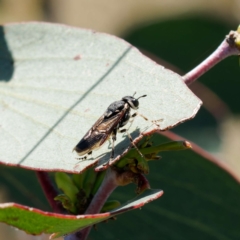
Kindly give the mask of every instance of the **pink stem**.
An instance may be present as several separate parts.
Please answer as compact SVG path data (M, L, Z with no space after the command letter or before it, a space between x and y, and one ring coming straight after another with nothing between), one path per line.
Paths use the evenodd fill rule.
M228 36L212 54L200 64L192 70L182 77L184 81L187 85L189 85L199 78L202 75L219 62L226 58L227 57L233 55L239 55L239 50L233 42L231 42L235 39L231 39L234 37L232 31L232 36L231 33Z
M40 171L36 171L36 174L43 190L46 197L48 201L54 212L58 213L62 213L65 212L63 208L62 207L61 203L54 200L54 199L58 194L57 190L55 189L54 185L53 185L48 173L46 172Z

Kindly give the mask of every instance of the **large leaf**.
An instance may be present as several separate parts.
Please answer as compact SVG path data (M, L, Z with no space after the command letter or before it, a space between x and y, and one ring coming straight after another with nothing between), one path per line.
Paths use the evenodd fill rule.
M43 233L54 233L55 237L64 235L86 227L95 224L122 213L141 207L147 203L161 197L164 191L158 190L150 190L148 189L141 195L131 201L120 207L110 212L101 214L87 215L76 215L78 216L60 214L45 212L36 209L13 203L0 204L0 221L16 227L27 232L31 234L36 235Z
M32 169L51 170L62 170L72 172L78 172L89 166L93 165L102 156L102 162L109 160L109 154L105 153L110 151L108 143L92 155L95 160L78 163L75 158L72 149L94 123L103 113L109 104L114 101L119 100L126 95L132 95L136 90L137 96L147 94L146 98L140 99L140 108L139 112L145 115L151 120L162 120L159 127L164 130L193 117L199 109L201 102L184 84L180 76L158 65L141 54L138 50L122 40L112 36L91 31L58 25L34 23L23 24L8 25L1 28L0 33L1 50L0 55L0 115L0 161L5 164L16 165ZM149 121L145 121L142 117L137 117L129 131L134 136L147 129L158 127ZM118 135L118 143L125 140L120 147L116 146L116 155L122 152L129 144L129 139Z

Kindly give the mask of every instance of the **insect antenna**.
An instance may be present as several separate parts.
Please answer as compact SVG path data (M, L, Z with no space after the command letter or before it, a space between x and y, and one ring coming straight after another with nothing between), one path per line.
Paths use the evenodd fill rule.
M137 100L143 97L146 97L148 95L143 95L139 97L138 96ZM136 92L135 91L135 93L136 93Z

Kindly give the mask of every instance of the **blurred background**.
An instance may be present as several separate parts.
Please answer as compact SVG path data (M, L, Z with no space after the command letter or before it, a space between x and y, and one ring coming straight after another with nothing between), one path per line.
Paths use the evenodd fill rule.
M234 0L181 0L177 1L167 0L123 0L119 1L113 0L19 0L0 0L0 23L5 24L14 22L41 21L65 24L84 28L88 28L118 36L129 42L155 61L170 69L183 75L192 69L213 52L229 32L236 29L240 21L240 0ZM235 172L240 175L240 163L239 159L240 153L240 120L239 116L240 110L240 97L239 93L240 85L240 73L239 58L231 57L223 61L200 78L198 82L189 87L202 99L204 104L200 111L193 120L180 125L172 131L196 143L201 147L228 163ZM13 201L21 202L21 193L28 192L28 182L18 181L26 173L16 170L15 174L8 174L9 169L3 166L0 181L0 202ZM33 237L0 223L0 240L18 240L23 239L28 240L32 239L37 240L48 239L48 236L41 236ZM39 188L39 195L34 194L28 197L41 204L46 204L37 182L35 188ZM29 173L34 178L34 173Z

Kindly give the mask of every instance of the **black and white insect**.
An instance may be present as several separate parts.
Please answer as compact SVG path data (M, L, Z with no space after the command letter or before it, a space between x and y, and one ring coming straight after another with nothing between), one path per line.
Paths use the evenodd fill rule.
M116 139L117 132L125 132L127 129L120 129L128 123L131 117L135 117L138 113L131 114L131 108L137 110L139 106L139 98L146 97L146 95L141 96L137 98L134 98L135 92L133 96L124 96L121 100L113 102L107 109L104 113L96 122L74 148L73 150L75 150L79 156L83 156L89 154L91 154L93 150L97 150L99 148L111 137L112 139L112 149L110 159L107 164L114 158L114 143ZM129 136L132 142L130 135Z

